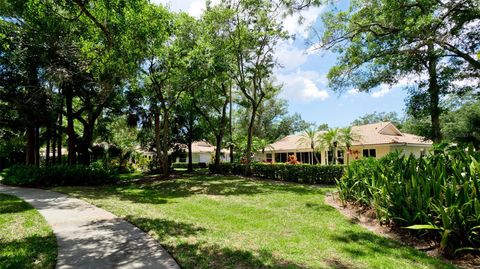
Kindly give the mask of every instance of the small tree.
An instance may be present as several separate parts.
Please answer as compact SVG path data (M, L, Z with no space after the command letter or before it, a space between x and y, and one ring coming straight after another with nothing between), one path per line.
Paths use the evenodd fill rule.
M340 129L338 128L332 128L334 129L330 129L321 135L317 137L317 143L322 146L320 147L326 148L332 153L334 164L337 164L337 149L339 145L341 140ZM327 156L327 162L328 160L328 154Z
M317 128L313 127L310 128L305 130L302 133L298 143L303 146L305 146L309 147L312 151L312 158L310 158L310 163L313 163L313 158L315 159L317 163L320 163L317 156L316 151L318 151L318 144L319 136L320 136Z

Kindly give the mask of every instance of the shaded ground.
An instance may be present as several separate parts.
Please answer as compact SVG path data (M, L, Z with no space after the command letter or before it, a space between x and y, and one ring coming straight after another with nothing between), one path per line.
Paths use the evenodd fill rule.
M120 268L127 269L134 268L179 269L178 265L157 241L148 236L142 231L130 223L84 201L56 192L40 189L22 188L0 185L0 193L14 195L23 199L39 211L52 228L58 245L58 254L56 264L57 269L69 268L84 269L96 268L100 269ZM28 266L16 266L13 268L31 268ZM42 242L36 242L35 247L42 246Z
M431 236L426 236L412 235L407 229L403 229L400 227L395 227L388 225L381 225L372 209L364 208L351 203L343 204L338 197L338 193L334 192L333 193L329 193L325 200L326 204L333 206L354 223L356 223L376 234L379 234L385 237L391 238L425 252L432 257L437 257L444 260L448 260L442 255L438 241L432 240ZM480 268L480 256L469 253L452 257L449 261L463 268Z
M130 221L159 240L183 268L454 268L453 266L429 257L422 252L374 234L347 219L335 209L324 202L325 194L333 189L291 184L252 180L235 177L201 175L154 182L140 182L121 185L90 188L86 187L66 187L55 189L88 201Z
M0 194L0 268L55 268L57 252L57 245L55 237L51 229L42 216L26 202L14 196Z

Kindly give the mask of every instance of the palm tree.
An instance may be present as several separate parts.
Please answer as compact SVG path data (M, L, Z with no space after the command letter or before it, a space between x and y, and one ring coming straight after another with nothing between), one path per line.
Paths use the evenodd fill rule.
M340 129L340 139L341 143L345 148L347 151L347 153L350 151L351 145L352 145L354 141L358 140L358 135L352 133L352 128L350 127L347 127ZM347 165L349 165L349 154L347 154L347 160Z
M337 148L341 140L339 128L331 128L323 134L324 135L319 136L317 140L319 144L326 148L333 153L333 156L334 164L337 164Z
M309 146L312 150L312 154L314 157L316 161L316 163L320 163L316 154L314 152L318 150L316 145L318 138L318 132L317 128L313 127L309 127L311 128L304 130L298 142L300 144L305 146L305 145ZM310 158L310 162L312 163L314 158Z
M261 150L262 154L264 154L266 149L274 150L272 149L275 149L271 146L271 142L268 140L264 138L255 138L254 141L254 150L256 151Z

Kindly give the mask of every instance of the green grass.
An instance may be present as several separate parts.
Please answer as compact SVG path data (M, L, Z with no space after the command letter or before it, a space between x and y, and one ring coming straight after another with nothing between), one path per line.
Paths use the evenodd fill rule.
M54 268L56 263L57 249L56 239L51 229L42 216L26 202L14 196L0 194L0 268L4 269L9 268Z
M127 173L123 173L119 174L119 177L121 181L136 179L141 178L146 175L143 172L139 171L134 171L136 172Z
M4 178L8 170L8 169L9 168L5 169L4 170L0 172L0 182L3 178L3 176Z
M58 190L86 200L130 221L160 241L179 263L182 268L455 268L437 259L428 257L422 252L385 238L375 235L344 217L334 208L324 203L325 194L333 189L300 185L242 179L235 177L219 177L204 175L159 182L147 185L131 185L96 187L63 187Z

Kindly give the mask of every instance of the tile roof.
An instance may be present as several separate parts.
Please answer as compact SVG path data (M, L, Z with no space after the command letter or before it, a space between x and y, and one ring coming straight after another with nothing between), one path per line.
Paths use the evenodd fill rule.
M352 133L356 136L356 140L352 145L363 145L386 144L410 144L431 145L432 141L420 136L412 135L414 134L403 133L396 128L392 123L388 122L380 122L378 123L365 125L355 126L352 127Z
M196 141L192 143L192 153L211 153L215 152L215 146L211 145L209 142L205 141ZM186 147L188 146L183 144L179 146L186 151L188 148ZM228 151L227 149L223 149L221 150L223 153L227 153Z
M431 145L432 142L423 137L401 132L390 122L379 122L379 123L356 126L352 126L352 133L356 140L352 145L354 146L388 144L404 144L427 145ZM303 143L301 135L289 135L269 145L276 151L289 150L310 150L310 145ZM318 132L318 135L322 135L325 132Z

